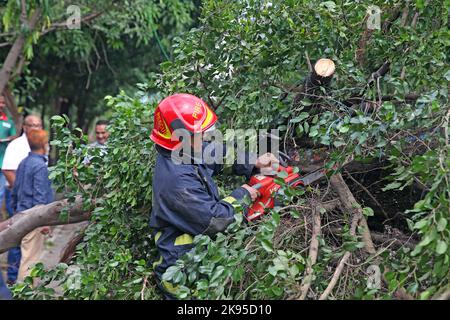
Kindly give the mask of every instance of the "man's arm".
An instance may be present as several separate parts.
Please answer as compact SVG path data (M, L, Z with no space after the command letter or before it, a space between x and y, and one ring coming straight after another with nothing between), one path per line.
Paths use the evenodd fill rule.
M17 185L11 185L12 192L11 193L11 205L13 212L16 212L17 208L18 197L17 190Z
M15 182L16 172L17 169L19 164L17 161L17 157L15 149L16 147L16 140L8 145L5 151L2 167L2 171L4 174L11 188L12 188Z
M14 170L2 170L2 172L5 176L11 188L12 186L13 188L15 181L15 175L16 171Z
M163 194L160 199L154 199L160 201L162 206L166 206L169 210L166 210L166 216L160 218L170 223L180 230L191 235L206 234L211 236L226 229L226 227L234 221L234 204L242 201L245 196L248 196L249 192L242 187L237 189L228 197L222 200L218 201L211 196L205 188L197 174L193 173L182 176L175 187L169 192Z
M41 167L43 168L38 169L35 173L33 177L33 183L32 187L33 193L33 206L40 204L48 204L49 181L48 174L48 170L46 166Z

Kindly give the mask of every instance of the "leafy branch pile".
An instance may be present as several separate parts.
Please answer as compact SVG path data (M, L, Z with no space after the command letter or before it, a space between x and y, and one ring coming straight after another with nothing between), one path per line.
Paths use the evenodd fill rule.
M167 271L163 277L177 285L179 298L353 298L376 299L405 298L426 299L439 297L449 290L450 250L448 246L450 234L449 219L450 166L448 83L450 76L445 48L448 44L447 3L416 1L361 1L327 2L299 1L203 1L200 26L175 41L173 61L161 63L161 73L156 75L132 98L123 93L108 100L113 109L113 131L107 155L97 158L88 169L80 163L87 152L81 147L82 141L64 127L66 121L55 119L61 158L53 173L67 192L83 193L87 207L94 208L91 223L73 261L79 272L70 276L64 269L46 272L37 268L35 273L48 281L62 278L65 298L158 298L150 263L156 254L147 224L151 206L151 173L154 150L148 138L156 97L150 103L141 98L147 90L157 91L161 97L174 92L189 92L203 97L218 112L222 128L279 128L283 134L286 151L305 154L305 148L326 148L326 168L353 160L348 166L359 163L363 175L370 171L369 167L382 164L384 194L378 200L378 205L362 206L360 198L352 200L359 192L371 194L371 186L362 188L362 183L353 177L352 193L339 173L333 171L329 180L307 190L294 190L284 187L283 206L278 208L257 224L247 225L238 213L236 221L227 231L213 239L202 235L195 238L196 248ZM371 232L368 228L381 217L387 226L394 216L382 217L387 208L383 199L399 196L405 190L421 190L418 201L411 200L400 218L408 227L397 234ZM332 59L337 67L336 74L328 87L322 87L312 92L304 90L303 85L308 76L310 63L324 57ZM368 5L377 5L382 9L380 30L368 30L365 23ZM15 289L17 294L44 297L53 296L44 285L32 291L27 285ZM223 177L220 190L225 194L241 181ZM80 185L89 185L89 189L80 191ZM74 166L79 177L72 176Z

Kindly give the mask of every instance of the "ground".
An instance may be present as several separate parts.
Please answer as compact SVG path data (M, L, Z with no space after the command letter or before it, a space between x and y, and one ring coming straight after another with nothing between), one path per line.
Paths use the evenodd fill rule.
M59 263L61 256L67 244L84 226L86 226L87 222L82 222L80 223L67 225L55 226L53 229L52 237L51 235L46 242L45 249L41 256L40 261L43 262L46 268L51 268L55 266ZM5 279L7 263L7 254L0 254L0 265Z

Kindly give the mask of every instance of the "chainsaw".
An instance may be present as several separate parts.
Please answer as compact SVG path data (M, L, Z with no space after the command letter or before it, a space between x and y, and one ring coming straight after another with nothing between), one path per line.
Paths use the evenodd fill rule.
M326 175L326 170L322 168L303 176L299 173L301 171L291 166L286 166L278 165L278 167L269 175L258 174L251 177L248 184L259 191L259 196L249 208L246 215L246 219L250 221L254 220L262 216L270 209L274 208L275 204L275 196L281 188L281 186L275 182L275 178L280 175L282 171L286 172L283 179L286 184L291 187L304 187L309 185L318 180Z

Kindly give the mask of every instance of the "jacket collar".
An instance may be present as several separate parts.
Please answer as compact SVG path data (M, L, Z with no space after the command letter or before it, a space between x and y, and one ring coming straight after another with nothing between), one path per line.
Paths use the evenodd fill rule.
M41 159L45 162L47 160L45 155L38 154L33 152L29 152L28 156L29 154L29 156L34 158Z

